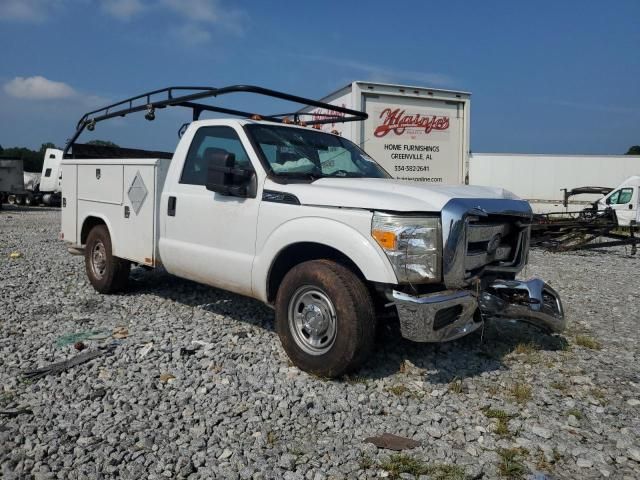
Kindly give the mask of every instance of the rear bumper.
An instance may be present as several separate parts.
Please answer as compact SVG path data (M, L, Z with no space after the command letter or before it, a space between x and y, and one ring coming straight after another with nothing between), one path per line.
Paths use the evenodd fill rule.
M393 290L391 294L398 313L402 336L408 339L419 342L444 342L454 340L470 333L482 326L484 316L505 319L525 321L551 333L560 333L566 328L566 322L560 297L552 288L540 279L532 279L527 281L517 281L497 280L479 293L469 290L449 290L432 294L416 296Z

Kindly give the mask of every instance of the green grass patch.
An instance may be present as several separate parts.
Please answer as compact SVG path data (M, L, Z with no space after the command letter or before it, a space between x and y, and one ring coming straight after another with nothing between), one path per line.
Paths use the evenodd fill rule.
M601 350L602 346L597 340L589 336L585 335L577 335L575 341L576 344L584 348L595 350Z
M397 396L402 396L408 392L409 392L409 388L404 385L400 384L398 384L393 386L386 388L386 391L393 394Z
M504 478L514 480L523 478L527 471L526 467L522 461L522 456L527 452L523 449L519 448L511 448L509 449L499 449L497 452L500 457L500 461L498 468L500 475Z
M528 402L532 397L532 388L530 385L520 382L511 386L509 393L518 403L523 404Z
M584 418L582 411L576 408L572 408L567 411L567 415L573 415L576 419L580 420Z
M420 460L405 454L396 454L389 457L389 459L381 463L379 467L389 473L389 478L393 480L399 479L401 474L407 473L416 477L423 475L428 475L435 480L464 480L465 476L464 470L461 466L444 464L432 465L428 464Z

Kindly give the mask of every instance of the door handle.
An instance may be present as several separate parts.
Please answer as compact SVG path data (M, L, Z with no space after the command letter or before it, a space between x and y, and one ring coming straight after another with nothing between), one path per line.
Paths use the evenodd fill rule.
M631 210L633 209L633 204L629 204L628 208Z
M175 216L176 210L176 197L171 195L168 199L168 208L167 212L168 216Z

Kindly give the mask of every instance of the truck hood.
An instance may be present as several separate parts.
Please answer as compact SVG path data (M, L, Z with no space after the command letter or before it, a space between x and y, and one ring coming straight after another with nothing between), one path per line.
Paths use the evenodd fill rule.
M416 211L439 212L450 199L457 198L466 198L519 199L514 194L504 189L491 187L423 184L413 181L370 178L323 178L310 183L282 185L267 178L264 189L293 194L297 197L301 204L334 207L360 208L376 210L401 211Z

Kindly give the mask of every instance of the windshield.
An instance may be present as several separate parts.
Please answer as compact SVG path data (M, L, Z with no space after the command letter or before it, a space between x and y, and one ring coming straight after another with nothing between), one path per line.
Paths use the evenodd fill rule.
M362 150L351 142L340 137L320 132L315 130L267 125L252 124L245 126L273 173L277 176L306 179L351 177L362 178L390 178L386 171Z

